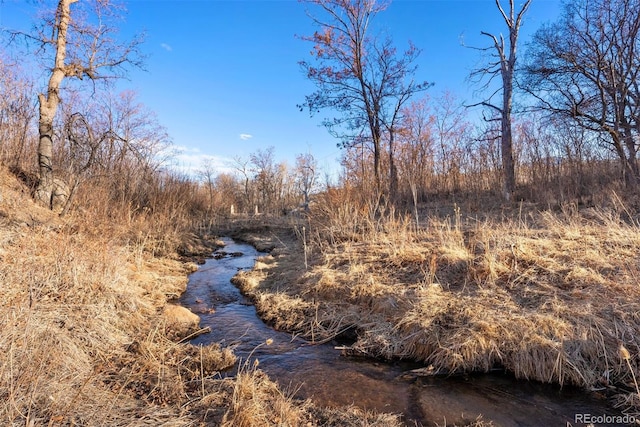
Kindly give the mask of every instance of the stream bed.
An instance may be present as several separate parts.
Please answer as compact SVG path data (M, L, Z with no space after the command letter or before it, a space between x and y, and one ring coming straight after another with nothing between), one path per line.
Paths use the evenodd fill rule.
M333 343L315 345L286 333L277 331L262 322L250 300L242 295L230 280L240 270L251 269L257 257L263 255L251 246L223 238L226 246L218 250L190 277L186 292L181 297L179 303L201 316L201 327L211 327L211 332L191 340L194 345L218 342L223 346L231 346L242 363L248 359L258 359L260 368L284 390L292 391L297 398L310 399L318 406L338 407L352 404L362 408L382 412L401 413L406 424L411 426L460 425L471 422L479 416L497 426L578 426L586 424L576 421L576 414L587 414L591 416L620 415L612 410L604 396L571 387L563 387L520 380L503 373L443 377L439 376L415 376L410 371L424 366L415 363L401 362L391 363L342 356ZM266 345L267 338L272 340L271 345ZM622 425L602 423L597 425Z

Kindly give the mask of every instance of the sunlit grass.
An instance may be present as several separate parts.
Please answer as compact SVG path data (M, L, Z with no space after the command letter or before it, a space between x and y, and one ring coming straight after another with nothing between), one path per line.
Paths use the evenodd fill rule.
M198 243L185 225L177 224L174 216L150 215L102 217L99 193L91 194L95 204L89 209L72 213L63 219L35 205L16 179L0 167L0 287L3 297L0 313L0 424L10 426L66 425L157 426L224 425L233 426L362 425L399 426L398 416L373 414L349 408L324 409L293 398L293 392L284 392L251 361L244 364L237 376L222 379L219 372L237 362L232 352L215 344L201 347L182 342L191 333L199 333L197 317L185 309L166 303L185 291L188 274L196 269L195 264L179 259L177 251L198 253ZM298 310L300 315L286 320L302 324L314 305L281 292L264 295L263 305L283 313ZM255 289L276 263L275 256L265 256L257 265L254 274L237 280L250 290ZM322 424L323 420L333 420L334 424Z
M626 207L592 208L582 211L567 209L558 212L529 210L477 220L458 211L453 217L421 215L424 219L420 227L390 210L382 210L378 217L350 216L367 210L346 198L321 202L309 220L311 243L308 269L299 259L300 250L292 246L272 259L269 269L261 269L260 277L247 273L242 279L253 284L246 290L255 295L259 313L275 324L320 342L330 338L353 326L358 332L358 340L350 347L350 354L423 361L441 372L486 371L501 366L521 378L560 384L574 384L588 389L617 384L635 389L640 349L640 297L638 255L640 251L640 227L628 219L632 216ZM628 351L629 357L620 359L620 344ZM333 213L332 206L343 206Z

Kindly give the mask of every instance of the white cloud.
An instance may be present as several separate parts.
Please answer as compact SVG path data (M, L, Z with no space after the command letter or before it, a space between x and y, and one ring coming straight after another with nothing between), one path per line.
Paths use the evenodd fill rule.
M245 140L251 139L253 136L254 135L243 133L239 135L240 139Z
M232 159L214 155L204 154L197 148L191 148L184 146L175 145L172 147L173 153L173 157L172 168L177 171L197 179L200 171L206 166L212 168L214 175L225 173L234 173L235 169L230 165L234 164Z
M172 48L169 44L165 43L161 43L160 46L165 50L169 52L173 51L172 50Z

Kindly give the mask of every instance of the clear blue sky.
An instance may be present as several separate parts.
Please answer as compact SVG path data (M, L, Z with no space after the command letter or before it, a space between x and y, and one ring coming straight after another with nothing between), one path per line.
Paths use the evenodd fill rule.
M145 71L135 70L130 73L130 80L120 83L121 87L137 90L140 101L157 113L160 123L166 127L174 143L181 151L178 161L182 168L197 168L201 158L213 156L222 171L227 160L235 156L246 157L256 150L274 146L276 158L293 164L296 153L311 152L323 167L335 170L340 153L335 140L320 125L321 117L311 118L296 107L315 88L306 79L298 64L300 60L309 59L310 44L295 37L312 34L315 29L304 11L311 6L292 0L127 0L128 15L122 29L123 35L144 31L147 35L143 51L149 55ZM486 46L490 40L479 35L481 30L497 34L506 30L493 0L395 0L388 9L377 16L374 25L392 36L396 45L401 49L410 40L421 49L417 79L436 83L429 93L435 97L447 89L463 100L472 101L473 90L466 81L469 71L480 62L479 52L461 46L461 38L467 45ZM522 28L521 47L541 24L557 17L560 9L560 0L534 0ZM23 25L28 11L25 1L5 0L0 5L0 26Z

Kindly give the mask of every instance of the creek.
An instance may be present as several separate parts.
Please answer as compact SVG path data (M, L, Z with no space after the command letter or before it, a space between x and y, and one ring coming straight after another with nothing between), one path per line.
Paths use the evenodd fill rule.
M415 363L403 362L385 362L342 356L335 343L315 345L286 333L277 331L262 322L252 304L229 280L240 270L251 269L257 257L263 255L251 246L223 238L226 246L218 250L190 277L186 292L180 297L180 303L200 316L202 327L210 326L212 332L197 337L191 341L194 345L219 342L223 346L231 346L241 361L257 359L261 368L285 390L293 391L295 397L312 400L317 406L337 407L352 404L362 408L382 412L402 413L404 422L410 426L461 425L473 421L480 413L485 421L491 420L497 426L577 426L585 424L576 421L575 414L606 415L620 415L611 409L605 397L579 389L519 380L505 373L463 375L446 377L438 376L415 376L411 371L424 366ZM271 345L266 345L267 338L272 340Z

